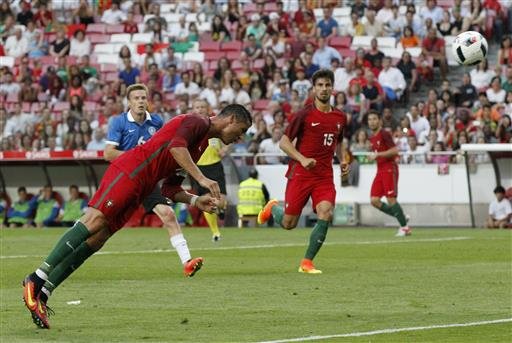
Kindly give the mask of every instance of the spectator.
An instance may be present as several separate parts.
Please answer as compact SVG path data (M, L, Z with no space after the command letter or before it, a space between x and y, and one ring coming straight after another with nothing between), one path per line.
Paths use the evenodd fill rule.
M126 16L119 6L119 1L117 0L113 0L115 1L112 1L111 7L103 12L103 14L101 18L101 22L110 25L122 24L126 19Z
M309 79L311 79L312 75L318 70L320 69L319 65L315 64L313 61L313 54L312 54L308 52L304 55L305 59L306 77Z
M442 36L446 36L451 35L452 29L453 29L453 25L451 21L450 13L448 10L444 10L443 13L442 20L437 23L436 25L437 29L441 35Z
M470 11L469 16L465 17L463 24L462 31L466 31L470 30L479 32L483 32L485 28L485 23L486 19L487 11L482 5L481 0L471 0Z
M27 40L28 44L28 57L35 59L47 54L47 46L44 40L44 36L41 30L36 28L34 21L30 21L27 26L24 35Z
M279 31L283 31L286 32L286 36L288 36L288 31L290 27L290 15L285 11L284 10L284 6L283 1L277 1L276 4L277 10L277 14L279 18L278 22L279 26Z
M353 12L352 11L351 18L351 22L350 24L346 26L346 34L353 37L356 36L364 36L365 34L365 28L363 24L359 21L359 17L357 13Z
M171 26L169 33L170 39L172 42L185 42L188 40L189 32L187 25L185 16L181 16L178 21L178 25L175 25Z
M66 37L65 32L63 28L60 28L57 32L56 38L50 45L49 54L54 57L60 57L69 55L70 46L70 42Z
M264 25L267 26L270 20L268 15L266 13L265 6L264 2L260 1L256 1L256 14L257 14Z
M187 72L182 72L181 75L181 79L182 81L176 85L175 92L176 95L180 95L187 94L189 97L194 98L199 95L200 91L200 89L198 85L190 80L190 74Z
M488 61L485 59L474 68L470 71L471 81L472 85L476 88L478 92L485 92L490 85L491 81L495 75L495 71L488 69Z
M17 28L13 36L9 36L6 41L4 47L6 54L9 56L17 58L22 56L29 51L28 41L22 34L22 29Z
M446 56L445 47L445 43L444 39L437 37L437 32L435 28L428 29L428 34L426 38L422 42L423 53L427 56L431 56L434 60L434 66L439 66L441 77L444 81L446 79L446 75L448 71L448 66Z
M313 56L313 64L318 65L320 69L330 69L331 61L333 59L337 59L342 63L342 58L337 50L327 45L325 38L318 38L318 48L315 52Z
M473 102L477 100L477 90L472 83L471 77L470 73L465 72L463 76L462 83L458 90L458 105L469 108L473 107Z
M304 20L299 23L295 22L297 24L299 31L299 33L303 33L307 38L312 38L316 37L316 26L315 21L314 21L312 12L308 11L307 11L305 12L304 13Z
M224 24L220 15L214 15L211 30L212 36L212 40L221 42L230 41L231 39L231 35L229 31Z
M512 133L511 117L508 115L503 115L499 121L498 127L497 127L495 135L499 142L500 143L511 143Z
M502 88L507 92L512 92L512 65L511 65L507 67L506 74L506 79L504 80L502 84Z
M179 57L175 55L175 53L174 49L170 46L166 49L166 52L161 56L160 63L160 68L165 69L170 65L173 64L176 66L177 70L181 70L182 66L182 59Z
M356 71L354 67L353 60L350 58L346 58L344 63L344 67L336 69L335 74L335 80L333 89L338 92L347 92L349 86L349 82L356 76Z
M376 15L375 19L382 23L388 24L394 17L393 10L394 6L396 9L398 14L398 9L397 5L393 6L393 0L384 0L384 5L376 14Z
M365 59L370 62L373 67L377 66L376 65L376 61L378 60L382 60L385 56L378 48L378 42L376 38L371 39L371 47L370 49L364 56Z
M417 139L415 134L409 132L407 139L408 147L406 153L402 157L402 163L409 164L426 164L425 152L426 152L424 148L417 145Z
M83 55L80 60L80 74L83 80L86 81L92 78L97 80L98 76L98 72L97 72L96 68L90 65L90 59L89 55Z
M265 43L264 47L267 55L271 55L275 57L276 58L281 58L285 54L285 50L286 48L284 42L279 39L279 33L272 33L269 40ZM250 58L253 60L256 58Z
M419 88L418 79L418 75L415 64L412 60L410 53L408 51L404 51L400 60L397 65L397 67L402 73L408 85L408 91L411 92L417 91Z
M504 103L505 101L506 96L506 92L505 90L501 88L501 82L499 76L496 76L492 78L490 86L486 91L486 94L488 99L492 106L493 105L499 103Z
M232 103L248 106L251 104L251 99L248 93L243 89L242 90L242 85L240 81L238 79L234 79L231 83L234 94L234 102Z
M375 80L375 75L369 70L367 70L365 75L367 82L363 87L362 91L369 104L369 108L378 111L379 113L382 111L384 103L384 92L381 85Z
M166 68L166 73L164 74L162 83L163 85L163 91L167 93L171 93L170 92L174 93L175 91L176 85L182 82L181 78L177 71L176 65L172 64Z
M423 20L430 18L435 26L437 23L442 21L443 17L443 10L441 7L437 6L437 4L436 0L427 0L427 4L426 7L422 8L420 15Z
M134 67L132 67L132 64L130 58L124 58L123 60L125 68L119 73L119 79L121 79L126 86L129 86L133 84L141 82L140 81L140 72L138 68Z
M13 135L18 131L23 132L24 128L27 128L28 126L36 121L36 117L22 111L21 103L15 103L14 108L12 112L10 112L11 116L7 119L2 136L7 137Z
M123 32L126 33L132 34L137 33L139 32L138 28L138 24L135 22L134 17L133 11L129 11L131 12L128 12L126 19L123 23Z
M53 16L52 11L48 10L46 2L42 1L44 2L39 2L38 10L37 11L34 16L34 23L35 21L37 27L45 31L46 32L52 25Z
M354 0L354 1L351 7L351 14L357 14L359 18L362 18L364 15L366 8L366 6L365 1L361 0Z
M9 71L3 76L3 81L0 85L0 95L5 95L15 93L13 94L17 94L20 90L21 89L20 85L13 80L13 74Z
M10 6L10 2L8 1L2 1L0 4L0 23L4 23L4 22L8 16L14 16L15 14L11 8Z
M31 204L29 200L28 194L24 186L18 188L17 192L18 194L18 201L14 202L10 208L7 213L7 223L11 228L18 227L28 227L30 223L29 224L30 217L32 213L33 208L31 208Z
M317 27L317 37L320 38L329 39L337 35L338 26L338 22L332 17L332 7L327 7L323 9L324 18L318 22Z
M458 8L452 8L452 12L453 18L451 21L451 35L457 35L462 32L462 25L463 27L464 18L461 14L461 10Z
M354 153L363 152L371 152L371 144L368 138L368 133L364 128L360 128L354 135L354 140L349 150ZM368 163L367 155L362 155L356 154L356 158L359 163Z
M80 2L79 6L73 13L74 21L77 22L77 21L81 24L86 25L94 23L94 11L87 0L80 0Z
M261 19L260 15L256 13L255 13L251 15L251 21L246 30L244 39L247 40L251 34L254 35L256 42L261 44L264 38L267 28L266 26Z
M64 202L64 206L60 211L59 215L56 221L58 222L57 225L67 227L71 226L84 214L87 207L87 200L81 197L80 196L79 189L77 185L71 185L69 188L69 193L70 197L68 201Z
M55 200L53 189L51 185L45 185L38 196L34 197L30 202L36 204L36 214L34 220L35 225L39 228L45 227L52 225L59 214L60 206L56 199Z
M410 126L412 130L413 130L418 141L420 141L420 137L423 135L428 136L431 128L429 121L425 117L420 115L420 111L416 105L411 105L409 113L407 113L410 120Z
M214 77L215 81L220 82L221 82L222 78L226 71L231 69L231 64L229 60L225 57L221 57L218 61L217 67L214 73Z
M503 65L507 65L512 64L512 38L509 36L507 36L502 39L500 47L497 58L498 64Z
M406 24L405 18L399 15L399 11L398 6L394 5L391 7L392 13L391 11L392 17L387 20L381 20L380 21L384 23L384 29L388 36L395 37L396 39L400 39L403 30ZM376 20L379 20L378 16ZM385 9L383 8L381 11Z
M162 29L166 31L168 27L167 20L161 16L160 11L160 5L156 3L153 3L151 8L151 14L148 18L145 23L145 32L148 32L154 30L155 24L158 23L157 25ZM180 26L182 26L181 23L181 19L185 16L181 16L179 20Z
M445 151L444 143L441 141L436 141L432 147L431 152L434 152L434 154L430 154L430 152L427 156L427 163L442 164L446 164L450 162L450 155L440 154L438 153Z
M298 3L298 8L296 12L294 14L293 22L297 24L299 26L306 21L305 17L306 13L308 13L313 21L316 22L312 10L308 7L307 0L299 0Z
M383 24L375 18L375 11L373 10L367 10L366 15L366 22L364 23L365 31L367 36L380 37L382 36L384 31Z
M74 36L70 43L70 50L69 55L74 56L81 57L85 55L89 55L91 52L91 42L85 37L85 33L83 30L79 29L79 30L75 31Z
M388 100L393 101L399 100L407 86L404 76L400 70L396 68L391 66L391 58L386 56L383 60L383 69L379 75L378 80L381 85L382 86Z
M404 27L403 36L400 40L400 42L403 48L406 48L419 47L421 43L419 39L414 33L413 28L409 26L405 26L407 27Z
M311 82L307 79L305 77L305 72L304 68L297 68L296 71L297 78L292 84L292 89L297 91L299 100L303 103L306 99L312 86Z
M20 4L21 6L21 11L17 14L16 21L22 25L27 27L27 23L33 19L34 15L32 11L31 10L31 6L29 2L23 2Z
M249 26L248 18L244 15L242 15L239 20L238 24L236 28L236 40L241 41L243 41L245 38L247 34L247 30Z
M279 148L279 142L283 134L282 128L275 126L272 131L272 137L265 139L260 143L258 153L267 154L280 155L284 155L283 151ZM282 164L285 160L285 156L260 156L259 159L259 163L264 164Z
M505 188L501 186L497 186L494 190L494 192L496 199L491 202L489 206L489 215L487 220L486 227L490 229L497 228L507 228L511 221L512 215L512 207L509 199L507 199L505 195L506 193Z
M23 84L19 93L18 94L18 99L20 103L27 102L28 102L32 103L37 101L38 99L38 91L39 91L38 87L33 87L32 84L32 79L28 76L23 79Z
M256 38L254 34L249 34L248 37L248 44L244 50L245 53L251 61L252 60L259 59L262 55L263 54L263 50L261 44L257 42Z
M265 81L261 73L256 71L253 71L250 76L249 93L251 97L252 100L255 101L261 99L266 93L267 92L266 85Z
M211 22L213 17L218 14L217 13L216 5L214 1L215 0L207 0L203 1L199 8L197 12L197 22Z
M423 25L423 24L419 18L415 16L415 15L414 11L407 11L405 15L405 26L410 26L415 35L419 37L424 37L425 35L425 31Z
M291 94L288 86L289 82L287 79L280 79L278 83L278 87L275 88L272 94L271 99L273 101L275 101L281 104L289 102L291 98Z

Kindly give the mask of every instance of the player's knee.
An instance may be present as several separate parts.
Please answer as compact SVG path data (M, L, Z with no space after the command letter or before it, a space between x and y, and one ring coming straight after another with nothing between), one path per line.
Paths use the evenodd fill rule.
M92 250L95 251L99 251L111 236L110 230L106 229L100 231L95 234L94 234L87 239L87 243Z
M323 211L318 211L317 215L319 220L331 221L333 216L333 212L332 207L331 209L321 210Z
M290 230L294 229L297 225L297 221L292 218L288 219L287 218L283 218L281 225L284 229L289 230Z
M160 208L158 213L160 218L165 226L169 226L173 224L177 221L175 213L171 207L167 206L166 206L162 208Z
M375 197L373 197L369 200L371 201L371 205L377 208L380 208L380 199Z

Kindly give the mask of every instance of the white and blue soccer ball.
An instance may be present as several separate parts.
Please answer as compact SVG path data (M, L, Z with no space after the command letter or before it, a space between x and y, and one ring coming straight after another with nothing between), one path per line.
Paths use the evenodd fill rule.
M455 38L452 45L452 49L453 55L455 59L459 64L469 66L475 65L479 63L486 58L488 50L488 44L486 39L479 32L473 31L467 31L459 34Z

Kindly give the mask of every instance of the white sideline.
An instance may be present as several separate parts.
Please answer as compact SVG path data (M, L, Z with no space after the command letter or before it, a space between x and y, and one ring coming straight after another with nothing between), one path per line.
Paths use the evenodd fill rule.
M470 237L465 237L462 236L458 237L433 238L421 239L398 238L394 240L368 241L340 242L327 242L323 245L363 245L384 244L407 243L439 242L448 241L456 241L473 239ZM282 244L274 244L256 245L238 246L226 247L220 246L214 247L189 249L192 251L205 251L228 250L260 249L287 247L303 247L306 243L284 243ZM145 250L123 251L99 251L93 255L104 255L135 254L143 254L164 253L175 252L171 249L157 249L153 250ZM47 255L0 255L0 259L38 258L44 257Z
M502 319L498 319L494 320L465 323L445 324L425 326L416 327L396 328L376 330L372 331L348 333L344 334L338 334L319 336L311 336L294 338L259 342L260 343L276 343L299 342L311 341L328 339L335 338L358 337L402 332L419 331L437 329L443 328L464 327L476 326L512 322L512 318L506 318Z

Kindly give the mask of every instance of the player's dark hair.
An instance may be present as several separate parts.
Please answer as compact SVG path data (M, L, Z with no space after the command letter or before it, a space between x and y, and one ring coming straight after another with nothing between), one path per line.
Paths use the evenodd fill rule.
M331 70L327 69L320 69L314 73L312 77L312 81L313 85L315 85L317 80L321 78L328 79L330 80L333 85L334 83L334 74Z
M233 115L238 122L244 122L248 124L249 126L252 125L252 118L250 113L243 105L237 104L230 104L223 108L219 114L217 115L220 117L224 117Z
M77 185L73 184L69 186L70 191L72 189L74 189L78 191L79 189Z
M27 191L25 186L20 186L17 191L18 193L20 192L24 192L26 193Z
M374 115L378 117L380 120L380 113L377 111L373 109L371 109L370 111L369 109L367 116L369 117L370 115Z
M145 85L140 83L129 85L126 91L127 100L128 99L130 99L130 93L133 91L140 90L144 90L146 93L147 94L149 93L148 89ZM115 102L115 97L114 100Z
M501 193L505 194L506 192L505 188L502 186L497 186L494 190L495 195L497 193Z

